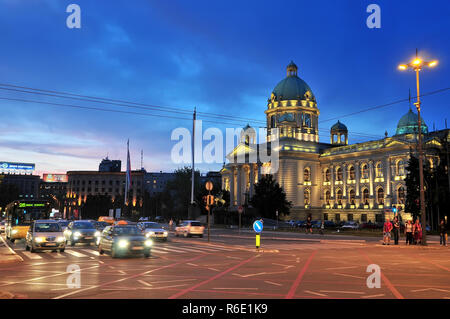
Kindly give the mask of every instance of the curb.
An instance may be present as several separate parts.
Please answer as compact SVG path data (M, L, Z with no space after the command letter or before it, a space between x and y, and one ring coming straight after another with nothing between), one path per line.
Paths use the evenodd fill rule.
M1 241L2 241L4 246L9 249L9 254L0 254L1 258L0 259L0 264L4 264L18 262L22 262L24 261L22 257L17 254L7 243L4 239L4 238L0 236ZM0 242L0 244L0 249L2 246ZM6 256L6 260L5 258Z

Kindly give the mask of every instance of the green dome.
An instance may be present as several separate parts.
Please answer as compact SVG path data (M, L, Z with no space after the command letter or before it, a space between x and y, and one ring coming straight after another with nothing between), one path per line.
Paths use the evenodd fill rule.
M338 120L338 122L334 124L331 128L331 131L348 131L347 126L342 123Z
M307 92L310 99L315 100L315 98L308 84L297 76L297 67L292 61L287 67L287 77L278 83L274 89L272 93L275 99L288 100L302 100L306 99Z
M418 131L418 115L411 110L410 108L408 112L408 113L401 117L399 121L397 126L396 135L409 134L416 134ZM423 135L428 133L428 128L423 118L421 118L421 127Z

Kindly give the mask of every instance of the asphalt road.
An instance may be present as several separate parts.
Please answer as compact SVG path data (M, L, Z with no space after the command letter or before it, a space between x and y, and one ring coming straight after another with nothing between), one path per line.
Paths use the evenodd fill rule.
M359 237L345 237L291 234L263 233L261 250L257 251L254 246L254 236L249 232L239 232L232 230L212 230L211 243L206 238L177 238L171 235L169 242L155 242L151 258L135 258L113 259L108 255L99 255L96 247L79 245L66 248L65 253L44 252L31 254L24 249L23 242L11 246L24 262L0 264L0 292L12 294L19 298L42 298L46 299L79 298L130 298L189 299L204 298L209 299L340 298L445 298L450 299L450 248L432 244L427 247L411 246L383 246L377 241L366 241ZM368 288L367 279L372 273L367 271L367 267L372 264L378 265L381 269L380 288ZM78 274L80 287L69 287L68 282L74 284ZM69 273L70 268L79 267L79 272Z

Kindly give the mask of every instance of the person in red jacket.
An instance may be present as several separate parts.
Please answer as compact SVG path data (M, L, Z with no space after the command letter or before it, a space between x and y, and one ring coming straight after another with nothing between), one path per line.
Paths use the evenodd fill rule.
M393 228L392 223L391 223L389 218L386 218L386 220L383 227L383 245L388 245L390 244L391 232Z

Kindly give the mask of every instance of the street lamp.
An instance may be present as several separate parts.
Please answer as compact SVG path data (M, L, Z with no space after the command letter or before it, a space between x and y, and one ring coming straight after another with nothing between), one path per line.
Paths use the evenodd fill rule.
M426 246L426 216L425 205L424 186L423 163L422 137L421 120L420 114L421 108L419 82L419 73L425 66L432 67L437 65L438 61L425 61L418 56L416 48L416 55L415 59L408 64L400 64L398 67L399 70L406 70L410 68L416 72L417 101L415 104L418 114L418 129L419 139L418 143L419 161L419 168L420 190L420 206L422 225L422 229L424 229L422 239L422 244Z

